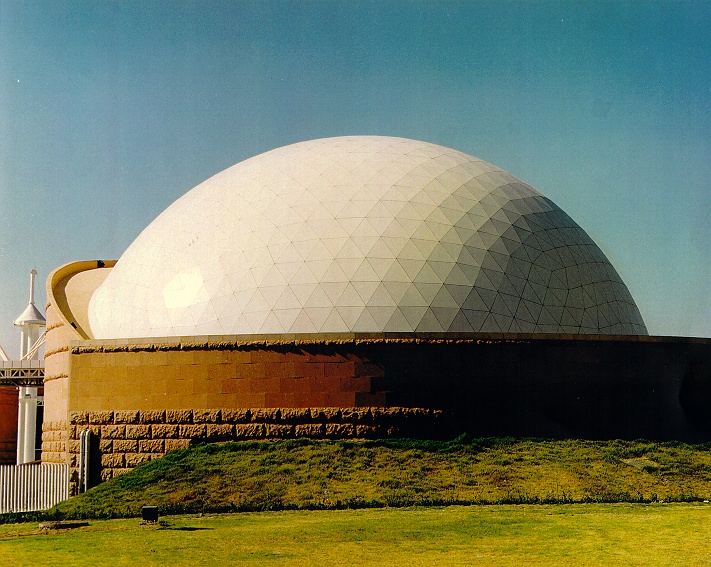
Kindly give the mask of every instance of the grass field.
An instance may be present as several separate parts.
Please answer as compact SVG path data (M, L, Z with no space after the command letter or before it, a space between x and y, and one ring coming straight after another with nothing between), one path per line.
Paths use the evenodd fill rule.
M396 507L421 505L700 501L711 499L711 454L706 446L638 441L532 440L522 439L460 439L450 442L403 440L357 441L315 441L305 440L212 444L176 451L124 474L58 506L48 517L65 518L109 518L137 516L142 505L157 505L162 514L280 510Z
M168 516L162 525L145 525L138 519L90 521L89 526L61 531L40 531L37 523L0 525L0 565L27 566L97 566L169 565L173 567L209 565L383 565L491 565L711 565L711 504L678 504L604 504L464 506L354 510L296 511L211 515Z

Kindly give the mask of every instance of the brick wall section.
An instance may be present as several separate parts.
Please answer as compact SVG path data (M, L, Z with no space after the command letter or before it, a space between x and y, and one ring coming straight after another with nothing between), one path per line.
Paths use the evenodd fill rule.
M273 439L304 437L320 439L368 438L416 435L435 427L443 416L441 411L418 408L353 407L349 408L324 407L320 408L272 408L207 410L95 411L71 411L69 422L62 432L60 422L47 423L43 437L43 460L50 463L55 455L61 455L66 442L71 473L72 493L76 492L78 477L79 437L82 431L88 429L95 435L93 462L97 463L91 474L97 479L104 481L129 470L144 462L159 458L171 450L188 447L192 443L210 441Z
M282 345L268 346L215 345L204 343L162 345L158 344L122 345L100 344L96 343L71 348L71 391L68 410L101 410L203 407L222 408L341 407L386 405L386 393L377 389L376 382L383 374L383 368L345 349L332 347Z

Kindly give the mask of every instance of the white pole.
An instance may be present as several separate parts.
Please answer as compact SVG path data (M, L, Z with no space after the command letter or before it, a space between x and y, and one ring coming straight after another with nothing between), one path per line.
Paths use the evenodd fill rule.
M36 434L37 404L37 387L26 387L24 402L26 404L24 430L24 446L23 463L29 463L36 460L35 454Z
M17 443L17 447L16 451L17 457L17 464L19 465L24 463L25 442L25 424L26 410L25 393L26 387L19 387L18 404L18 420Z
M33 268L30 273L30 292L29 303L34 306L34 289L35 277L37 273L36 269Z

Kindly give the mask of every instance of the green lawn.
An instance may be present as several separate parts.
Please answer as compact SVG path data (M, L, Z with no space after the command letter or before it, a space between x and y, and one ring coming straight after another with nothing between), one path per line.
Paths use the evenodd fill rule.
M451 442L404 440L350 441L318 441L300 440L202 445L174 452L105 483L46 512L24 516L25 523L11 523L21 518L10 514L0 518L0 566L169 565L349 565L703 565L711 562L711 447L670 442L503 439L472 439L464 437ZM89 526L60 531L41 530L31 519L89 518ZM163 525L147 525L135 518L146 503L160 506ZM97 520L112 517L129 519Z
M355 510L296 511L165 517L164 525L145 525L138 519L91 521L89 526L63 531L40 531L37 523L0 525L0 566L110 566L167 565L171 567L209 565L383 565L700 565L711 564L711 504L681 504L599 504L464 506Z

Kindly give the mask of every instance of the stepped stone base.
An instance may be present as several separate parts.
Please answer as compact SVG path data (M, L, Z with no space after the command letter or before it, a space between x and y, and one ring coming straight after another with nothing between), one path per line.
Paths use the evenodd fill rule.
M437 427L442 418L442 411L419 408L383 407L327 408L265 408L249 409L118 411L70 412L69 422L46 422L43 434L43 461L48 462L69 462L71 471L71 493L76 494L78 490L79 438L82 431L89 430L93 433L90 462L90 478L93 485L128 471L144 462L159 458L171 450L188 447L193 442L301 438L328 439L370 438L418 436Z

